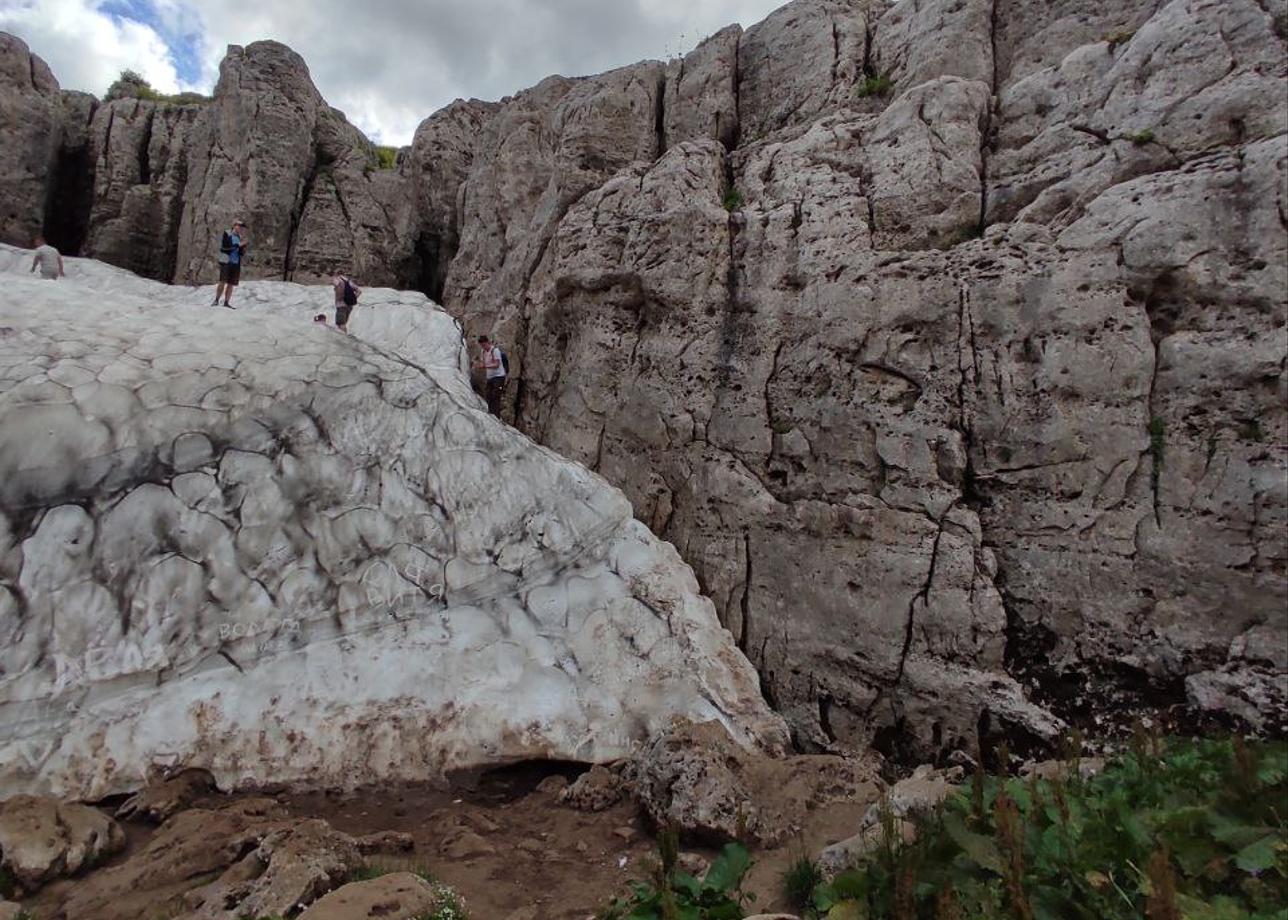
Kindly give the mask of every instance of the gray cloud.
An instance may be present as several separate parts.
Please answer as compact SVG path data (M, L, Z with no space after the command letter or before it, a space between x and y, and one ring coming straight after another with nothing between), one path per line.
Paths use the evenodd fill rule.
M663 58L687 52L703 38L734 21L750 26L780 4L780 0L476 0L468 4L449 0L312 0L222 0L217 4L201 0L0 0L0 28L15 32L48 61L64 86L101 94L121 68L138 69L160 89L212 89L226 46L270 38L285 42L304 57L322 94L376 141L408 144L418 122L457 97L495 99L517 92L554 73L572 76L595 73L647 58ZM180 79L162 36L198 35L202 77L193 84Z
M736 20L750 26L779 4L777 0L671 0L603 2L599 0L480 0L467 4L443 0L371 0L363 5L337 0L316 0L306 6L287 0L259 0L253 4L221 6L219 12L203 11L210 81L226 44L245 44L264 37L283 41L304 56L323 95L359 126L383 142L408 143L418 121L457 97L499 98L536 83L549 74L579 75L598 72L645 58L658 58L687 51L705 36Z

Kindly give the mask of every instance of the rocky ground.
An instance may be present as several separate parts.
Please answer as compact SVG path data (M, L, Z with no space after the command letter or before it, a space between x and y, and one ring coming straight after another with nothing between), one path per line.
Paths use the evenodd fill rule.
M782 870L795 858L856 834L884 786L873 762L819 756L772 760L740 754L709 725L678 729L667 744L611 769L544 763L519 765L457 780L452 786L390 785L347 791L296 793L269 790L231 795L219 793L205 771L190 771L95 807L21 798L0 803L0 841L5 867L30 894L21 901L37 920L194 920L302 912L307 920L358 920L363 917L408 918L412 894L423 894L416 875L429 875L462 896L475 920L585 920L634 878L647 877L655 852L653 833L660 818L686 831L683 864L699 872L734 828L735 811L751 817L742 827L756 862L746 886L762 910L780 906ZM357 900L373 883L345 886L347 879L388 874L369 912L350 905L334 914L332 905Z

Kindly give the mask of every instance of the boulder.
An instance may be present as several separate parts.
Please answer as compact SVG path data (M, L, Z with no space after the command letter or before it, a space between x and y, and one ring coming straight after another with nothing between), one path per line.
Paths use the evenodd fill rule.
M125 847L125 835L117 823L96 809L86 805L41 796L19 795L0 801L0 868L24 890L32 891L55 879L76 874L99 864Z
M620 769L612 769L596 764L560 793L559 799L561 803L582 811L599 812L611 807L621 801L628 791L622 777Z
M123 862L100 871L70 891L63 907L68 916L93 917L97 920L131 920L159 910L180 920L227 920L232 917L286 915L307 906L342 884L363 863L354 839L331 828L324 820L292 820L273 800L248 798L217 809L190 809L177 814L162 825L148 843Z
M412 873L397 872L366 881L349 883L324 896L298 915L298 920L414 920L425 916L452 917L465 917L464 904L456 894L442 884L433 884ZM446 914L448 908L455 908L458 913Z
M195 799L218 790L213 776L206 770L198 768L186 768L168 776L164 776L127 798L116 811L116 817L126 820L142 820L159 823L192 804Z
M772 846L791 838L799 829L798 823L807 812L841 801L872 801L882 785L874 763L837 756L819 756L775 758L752 754L740 748L716 722L698 724L678 723L652 740L628 769L634 795L655 825L676 828L685 838L712 843L737 839Z

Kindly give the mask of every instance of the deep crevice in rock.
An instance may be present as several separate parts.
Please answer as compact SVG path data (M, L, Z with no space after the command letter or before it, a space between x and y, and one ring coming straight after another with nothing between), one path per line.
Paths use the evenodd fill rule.
M52 191L49 197L43 227L45 238L64 255L80 256L87 240L93 201L96 167L88 139L77 147L60 146L53 171ZM91 109L91 117L96 106Z
M137 152L138 164L138 176L137 181L139 185L150 185L152 180L151 157L151 145L156 114L156 107L150 107L145 118L140 141Z
M295 251L299 226L312 195L321 163L320 151L315 150L308 171L305 176L296 204L291 213L286 247L283 262L283 281L293 281L296 260Z

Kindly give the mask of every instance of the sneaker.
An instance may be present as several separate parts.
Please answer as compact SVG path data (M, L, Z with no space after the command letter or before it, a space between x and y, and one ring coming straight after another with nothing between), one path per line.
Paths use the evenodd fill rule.
M224 302L223 306L230 309L237 309L230 304L230 303Z
M217 297L211 302L210 306L217 306L219 305L219 301Z

